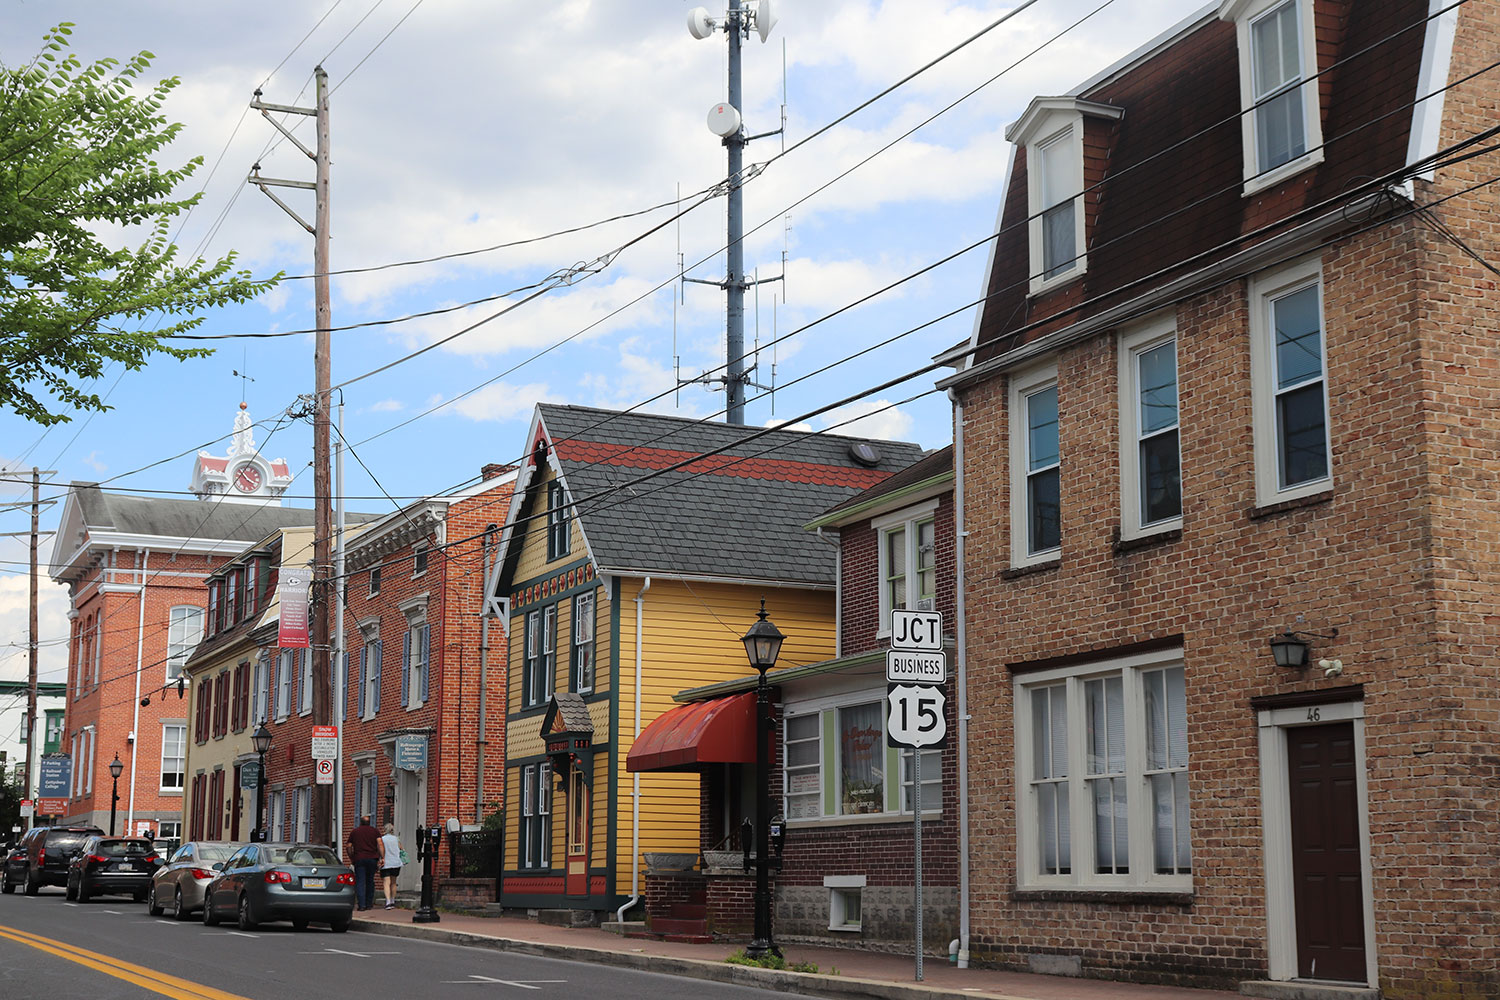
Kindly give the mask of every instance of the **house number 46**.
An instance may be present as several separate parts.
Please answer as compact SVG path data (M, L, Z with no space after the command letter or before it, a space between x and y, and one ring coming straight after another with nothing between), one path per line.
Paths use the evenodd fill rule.
M1307 721L1312 722L1320 721L1321 716L1320 709L1316 707L1312 707L1307 710Z

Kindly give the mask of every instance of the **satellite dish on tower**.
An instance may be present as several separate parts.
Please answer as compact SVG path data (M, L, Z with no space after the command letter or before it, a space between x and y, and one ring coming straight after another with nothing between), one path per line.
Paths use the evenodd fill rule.
M708 113L707 122L709 130L723 139L733 135L740 129L742 120L740 115L736 108L727 103L721 103L713 106Z
M760 0L756 12L756 30L762 42L766 42L778 19L775 14L771 0Z
M687 13L687 25L690 33L696 40L703 40L711 36L714 30L714 22L705 8L700 6L690 9Z

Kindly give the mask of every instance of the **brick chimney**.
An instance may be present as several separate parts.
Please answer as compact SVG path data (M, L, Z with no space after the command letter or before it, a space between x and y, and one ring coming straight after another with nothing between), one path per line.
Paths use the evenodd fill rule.
M481 476L482 480L488 480L502 476L514 470L516 466L512 464L487 463L481 467Z

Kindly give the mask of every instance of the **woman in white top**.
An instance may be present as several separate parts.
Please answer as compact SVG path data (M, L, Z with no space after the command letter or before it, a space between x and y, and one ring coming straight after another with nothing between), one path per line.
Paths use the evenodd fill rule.
M401 857L401 848L393 824L388 822L384 826L384 835L379 839L383 854L380 873L382 877L385 899L385 908L390 909L396 907L396 880L402 866Z

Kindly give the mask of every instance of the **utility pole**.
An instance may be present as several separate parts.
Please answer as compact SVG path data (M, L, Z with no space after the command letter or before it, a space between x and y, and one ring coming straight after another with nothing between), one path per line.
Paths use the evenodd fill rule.
M30 538L28 680L26 718L26 751L22 798L32 798L31 780L37 731L36 725L38 670L38 572L40 489L40 469L33 466ZM37 811L33 800L33 817Z
M314 726L333 723L330 684L329 606L331 518L330 501L330 460L331 308L329 289L330 189L330 136L327 74L321 66L315 68L316 101L313 109L264 103L257 88L251 107L261 110L264 117L315 164L315 182L263 178L257 163L247 181L260 189L314 237L315 345L315 393L312 401L315 513L314 562L311 600L312 718ZM333 785L314 785L308 834L317 842L330 843L333 826ZM316 124L315 149L311 150L270 115L271 111L314 117ZM269 188L274 186L315 191L314 223L310 225Z

